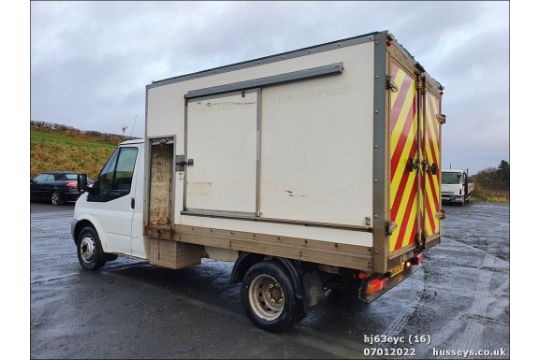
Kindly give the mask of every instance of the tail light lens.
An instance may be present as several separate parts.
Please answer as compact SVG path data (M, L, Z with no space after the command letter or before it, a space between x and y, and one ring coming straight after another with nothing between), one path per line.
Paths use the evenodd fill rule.
M362 280L366 280L370 275L370 274L366 272L360 271L357 276L358 278L358 279Z
M68 183L64 186L71 187L77 187L77 182L73 181Z
M372 280L367 284L366 289L366 293L369 295L374 294L382 290L384 286L384 280L379 278L377 279Z
M423 254L419 254L415 256L411 259L411 263L414 265L418 265L421 264L421 263L423 259Z

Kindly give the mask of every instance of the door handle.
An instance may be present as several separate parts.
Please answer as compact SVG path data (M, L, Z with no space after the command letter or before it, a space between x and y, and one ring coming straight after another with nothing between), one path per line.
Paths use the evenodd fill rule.
M177 154L175 163L176 171L185 171L185 167L188 166L193 166L194 162L193 159L186 159L186 155L178 155Z
M432 163L431 166L426 160L425 166L425 170L427 173L431 173L432 175L436 175L438 171L438 169L436 163Z
M417 159L409 158L406 166L409 172L412 172L418 169L419 167L419 160Z
M135 198L131 198L131 209L135 209Z

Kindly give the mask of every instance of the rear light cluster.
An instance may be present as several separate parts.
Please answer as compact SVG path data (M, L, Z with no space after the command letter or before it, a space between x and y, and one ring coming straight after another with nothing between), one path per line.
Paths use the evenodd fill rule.
M367 283L366 288L366 294L371 295L383 290L385 284L387 280L387 279L376 278Z
M372 295L382 291L385 287L390 278L388 277L379 277L368 281L365 287L365 291L366 295ZM423 254L419 253L412 258L404 263L405 269L409 269L414 265L420 265L423 259ZM366 272L360 271L357 276L359 280L367 280L370 276L370 274Z
M415 255L410 261L413 265L420 265L423 260L423 254L420 253L420 254Z
M77 187L77 182L73 181L68 183L64 186L71 187Z
M362 271L361 270L358 274L358 279L362 280L366 280L369 276L370 274L366 272Z

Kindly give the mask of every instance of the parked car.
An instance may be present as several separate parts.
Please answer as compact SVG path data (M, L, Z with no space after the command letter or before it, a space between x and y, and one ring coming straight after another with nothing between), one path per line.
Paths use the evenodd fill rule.
M67 201L76 201L80 194L77 189L77 173L71 172L48 172L40 174L30 181L30 191L31 201L49 201L54 205L60 205ZM92 183L90 179L88 183Z

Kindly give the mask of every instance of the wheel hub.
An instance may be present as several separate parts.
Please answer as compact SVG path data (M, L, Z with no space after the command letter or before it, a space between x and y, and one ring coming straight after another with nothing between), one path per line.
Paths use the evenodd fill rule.
M249 299L251 308L256 315L261 318L270 321L277 319L281 314L283 312L285 301L281 287L278 281L273 277L267 274L258 274L252 281L249 288Z
M87 263L92 261L94 257L95 253L95 243L93 239L89 237L86 237L81 240L80 250L81 258Z

